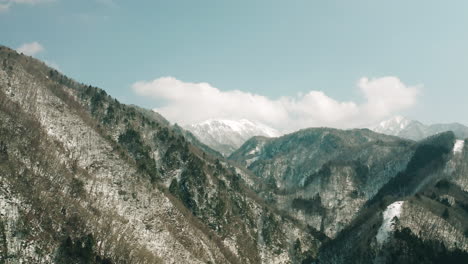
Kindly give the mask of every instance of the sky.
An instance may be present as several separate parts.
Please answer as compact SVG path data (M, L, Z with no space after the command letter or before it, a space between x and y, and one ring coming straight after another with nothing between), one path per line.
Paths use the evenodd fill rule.
M381 0L328 1L240 0L232 1L208 0L134 1L112 0L0 0L0 43L42 60L76 80L102 88L122 102L154 109L173 122L184 124L199 122L209 118L250 119L264 123L281 130L291 130L312 126L328 126L344 128L366 126L395 115L403 115L426 123L457 122L468 124L467 106L468 86L468 1L404 0L385 1Z

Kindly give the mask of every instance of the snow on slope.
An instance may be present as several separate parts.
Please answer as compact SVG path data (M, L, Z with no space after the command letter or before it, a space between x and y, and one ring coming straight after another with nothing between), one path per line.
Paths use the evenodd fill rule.
M376 237L378 243L381 245L388 239L390 232L391 232L395 230L394 223L395 223L394 219L395 217L399 217L401 213L403 204L405 202L401 201L397 201L389 205L383 213L383 221L381 227L380 227Z
M230 154L237 149L251 137L256 136L277 137L281 135L278 131L263 124L245 119L238 120L216 119L210 119L200 123L187 126L185 128L191 132L203 143L220 152L226 156Z
M456 140L453 150L454 153L461 153L464 147L464 145L465 141L463 140Z
M376 132L385 134L396 135L398 134L406 128L413 121L404 117L400 116L396 116L392 118L391 119L380 122L378 125L370 129Z
M460 139L468 138L468 127L458 123L436 124L426 125L420 122L413 120L408 119L401 116L397 116L387 120L383 121L373 127L369 128L375 132L390 135L396 136L413 140L420 140L427 137L432 136L436 134L448 131L454 132L455 136Z

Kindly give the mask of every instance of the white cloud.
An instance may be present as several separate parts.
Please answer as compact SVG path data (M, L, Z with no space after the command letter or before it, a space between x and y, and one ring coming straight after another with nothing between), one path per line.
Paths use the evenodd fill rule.
M55 2L57 0L0 0L0 13L8 11L11 7L12 5L17 4L22 4L35 5L39 4Z
M40 43L35 41L36 42L26 43L22 44L21 46L17 48L17 52L22 53L29 56L34 56L39 54L46 50L45 49ZM59 71L61 71L61 70L58 64L52 61L46 60L47 59L42 59L45 64Z
M385 77L383 78L369 80L368 78L361 78L358 83L359 87L367 100L367 103L364 107L369 114L377 116L387 116L399 110L408 108L415 104L417 96L419 92L419 87L408 87L397 78L395 77Z
M35 41L36 42L27 43L23 44L18 48L17 49L18 52L27 55L32 56L36 55L41 52L44 51L44 47L39 43Z
M311 91L305 94L299 94L295 97L285 96L274 100L267 97L238 90L222 91L206 83L193 83L183 82L172 77L163 77L149 82L143 81L137 82L132 85L132 89L139 95L153 98L163 105L154 109L170 120L182 124L188 124L202 121L211 118L239 119L244 118L264 123L286 132L308 127L325 126L342 128L361 127L371 124L398 112L409 108L415 104L419 88L405 85L397 77L387 77L372 79L362 78L357 84L366 102L360 104L352 101L344 102L333 99L321 91Z

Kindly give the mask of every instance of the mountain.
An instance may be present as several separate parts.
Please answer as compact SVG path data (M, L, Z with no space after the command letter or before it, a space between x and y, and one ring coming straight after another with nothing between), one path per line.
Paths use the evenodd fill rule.
M381 122L376 126L372 128L372 130L378 133L386 134L391 135L397 135L402 131L407 128L410 124L419 122L415 121L406 118L402 116L396 116L392 118Z
M377 133L367 129L342 130L327 128L310 128L279 137L256 136L248 140L227 158L212 150L183 128L173 125L157 113L134 106L122 104L101 89L76 82L37 60L0 45L0 263L107 263L335 263L468 263L468 143L457 138L453 132L445 132L417 141Z
M122 104L101 89L76 82L35 59L21 55L10 49L0 45L0 263L270 263L301 262L305 259L316 258L320 241L303 226L284 215L275 208L267 204L245 184L237 169L191 143L178 128L170 125L161 115L138 107Z
M395 117L390 119L382 122L370 129L376 132L385 134L392 135L414 140L420 140L427 137L440 133L448 131L453 131L457 138L463 139L468 138L468 127L458 123L425 125L420 122L408 119L400 116Z
M278 137L280 133L274 129L258 122L255 122L244 119L239 120L211 119L200 123L187 126L185 128L191 132L203 143L226 156L227 156L237 149L247 140L254 136Z
M185 139L193 145L197 147L202 150L202 151L211 155L214 157L221 159L224 159L224 155L219 152L215 150L203 143L194 135L191 132L176 124L172 127L178 133L184 136Z
M450 260L454 263L464 263L468 258L468 206L468 188L466 144L464 140L457 140L453 132L445 132L417 142L376 133L366 129L342 130L326 128L312 128L303 130L274 139L255 137L248 141L228 158L234 163L246 166L252 174L244 176L250 178L251 187L270 204L285 212L301 224L309 226L310 230L323 242L319 250L318 263L440 263Z
M327 128L309 128L274 139L255 137L248 141L228 158L235 162L245 166L256 175L255 183L259 187L258 192L281 209L289 211L290 215L322 232L332 238L352 220L358 210L370 199L374 196L383 185L405 168L414 153L415 147L413 142L395 137L378 134L366 129L362 130L342 130ZM258 185L262 181L264 186Z
M468 157L466 153L468 149L464 140L457 140L447 145L454 137L452 131L426 139L419 143L414 155L405 170L400 173L381 188L378 194L342 232L332 241L321 247L319 263L466 263L468 259L468 206L468 182L467 171ZM449 151L449 145L453 145L453 149Z

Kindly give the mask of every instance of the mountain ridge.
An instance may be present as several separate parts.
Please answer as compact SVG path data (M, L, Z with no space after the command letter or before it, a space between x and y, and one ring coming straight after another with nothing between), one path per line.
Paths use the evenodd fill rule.
M203 143L209 146L215 150L222 153L224 156L228 156L250 138L254 136L259 136L276 137L280 135L278 131L272 128L258 122L245 119L236 120L224 119L209 119L199 123L186 126L184 127L191 132Z
M458 139L463 139L468 138L468 127L462 124L456 122L450 123L438 124L434 124L426 125L418 121L413 120L400 116L396 116L392 118L381 122L377 125L369 129L379 133L402 137L405 138L415 140L421 140L425 138L442 132L449 131L453 131Z
M418 142L376 133L368 129L343 130L328 128L311 128L274 138L257 136L249 139L227 159L214 153L181 127L172 125L163 117L148 110L123 104L99 88L79 83L59 73L37 60L22 55L0 45L0 262L47 263L305 263L414 263L422 259L426 263L439 263L444 260L454 263L466 263L468 252L468 145L450 132L439 134ZM396 214L388 213L396 201L401 210ZM396 216L389 221L388 215Z
M257 137L251 139L229 157L233 160L244 165L254 173L258 193L271 203L286 211L297 220L326 235L326 239L319 252L319 263L395 263L394 259L400 258L400 263L414 263L419 259L403 252L424 250L435 259L456 259L456 263L463 263L468 257L465 252L468 246L468 227L462 219L466 219L464 205L467 201L463 194L468 193L466 173L466 145L463 140L457 140L453 132L446 132L435 135L418 142L376 133L368 129L341 130L326 128L310 128L272 139ZM393 227L383 236L380 226L385 226L384 212L396 202L401 202L401 212L388 224ZM450 249L440 249L437 243L444 243ZM437 231L432 230L431 223L437 225ZM454 199L450 205L443 199ZM404 257L413 261L405 262ZM439 263L431 260L426 263ZM312 150L318 150L315 155Z
M37 60L21 55L10 49L0 46L0 163L1 171L0 204L4 205L0 219L0 260L41 263L262 263L278 263L317 255L318 242L300 226L283 217L248 189L230 165L193 145L176 129L159 116L140 108L122 104L97 87L81 84L59 73ZM292 251L295 241L300 241L305 252Z

